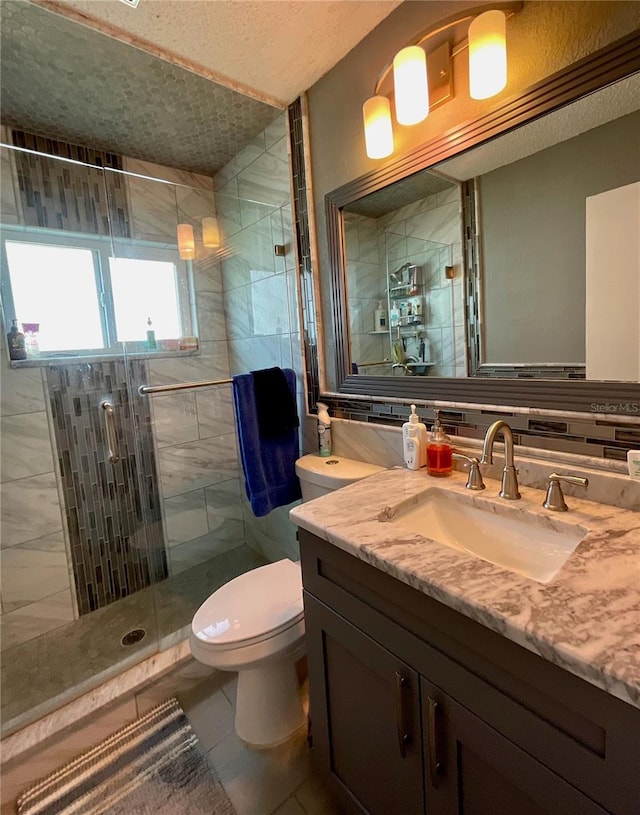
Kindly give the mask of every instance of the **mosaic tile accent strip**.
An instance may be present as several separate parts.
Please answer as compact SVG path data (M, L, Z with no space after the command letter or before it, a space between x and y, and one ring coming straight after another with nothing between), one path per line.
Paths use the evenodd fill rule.
M32 226L125 238L130 237L129 210L124 176L119 173L107 173L98 167L122 169L122 158L116 154L66 143L13 129L10 133L14 146L36 151L42 155L10 150L9 154L18 180L24 225ZM79 164L55 160L59 158L68 158L83 163Z
M497 419L507 420L513 430L515 443L524 446L614 460L625 461L628 450L640 448L640 427L637 423L582 419L574 420L569 417L565 420L535 412L535 416L503 410L485 410L465 408L453 410L440 409L440 418L449 436L483 439L489 426ZM324 396L322 400L329 405L331 415L338 418L399 427L406 421L410 411L410 399L405 403L387 403L352 397L345 399ZM421 419L430 425L435 417L434 408L423 407L418 409Z
M147 381L145 361L116 361L96 363L74 363L50 366L46 372L48 390L64 497L64 507L70 539L71 556L80 615L105 606L166 577L168 572L162 532L158 483L153 445L151 417L148 399L130 399L128 381L142 384ZM107 397L112 401L115 410L120 462L109 463L103 411L99 404Z
M297 98L288 108L292 169L293 205L303 319L302 323L304 332L303 337L306 377L306 386L309 405L316 405L319 397L318 342L315 309L315 301L312 268L309 223L309 212L307 200L308 193L304 155L304 139L301 98Z

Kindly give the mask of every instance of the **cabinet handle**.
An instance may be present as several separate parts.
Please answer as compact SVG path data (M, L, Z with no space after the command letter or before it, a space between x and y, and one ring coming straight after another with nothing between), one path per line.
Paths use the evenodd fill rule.
M406 676L396 671L395 676L396 715L397 733L399 751L402 758L406 758L406 746L411 743L411 738L405 727L404 693L404 689L409 687L409 681Z
M439 784L438 774L441 766L437 759L437 732L436 717L439 706L438 702L432 698L428 696L428 750L429 772L431 784L434 789L437 789Z
M103 400L100 405L104 412L107 443L109 454L109 461L116 464L120 459L118 448L117 434L115 424L115 420L113 404L107 400Z

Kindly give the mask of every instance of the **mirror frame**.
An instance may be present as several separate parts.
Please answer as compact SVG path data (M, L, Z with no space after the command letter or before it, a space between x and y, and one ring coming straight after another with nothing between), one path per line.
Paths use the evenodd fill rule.
M640 413L640 383L592 381L582 379L560 380L475 377L457 378L415 377L380 377L350 374L349 328L346 280L346 257L342 210L359 199L507 132L575 101L606 86L640 71L640 31L635 31L534 85L521 94L502 102L481 117L458 126L409 153L394 159L327 194L325 200L330 267L331 313L335 328L335 380L340 394L374 397L412 399L453 404L515 406L567 412L633 415ZM468 279L465 283L465 309L469 308Z

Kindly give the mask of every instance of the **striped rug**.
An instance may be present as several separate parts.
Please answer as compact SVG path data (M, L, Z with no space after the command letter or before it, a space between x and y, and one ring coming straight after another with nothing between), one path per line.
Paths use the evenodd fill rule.
M235 811L198 741L177 700L172 698L150 710L147 714L121 729L101 743L34 785L21 795L17 803L17 815L235 815Z

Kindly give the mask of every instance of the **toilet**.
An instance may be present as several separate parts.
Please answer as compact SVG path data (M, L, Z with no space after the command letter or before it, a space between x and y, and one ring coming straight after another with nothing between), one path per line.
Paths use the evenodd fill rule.
M221 670L238 671L235 723L236 734L247 744L259 750L278 746L307 725L300 695L296 663L305 654L301 568L299 563L284 559L242 574L215 591L198 609L192 621L190 636L191 653L196 660ZM300 479L303 503L373 474L385 468L337 456L322 458L316 455L305 455L296 462L296 473Z

